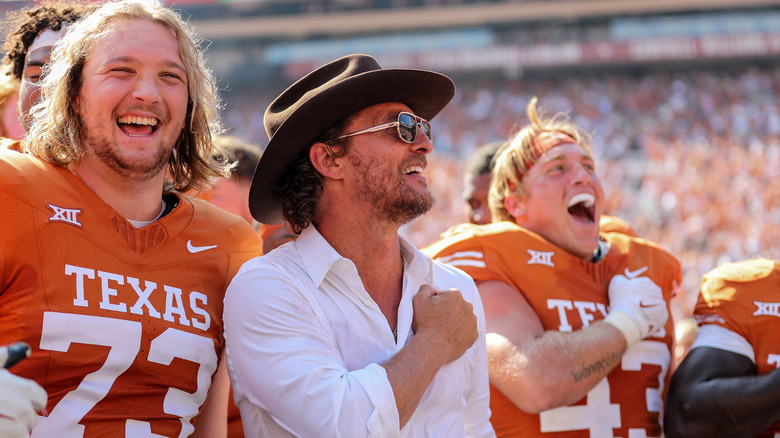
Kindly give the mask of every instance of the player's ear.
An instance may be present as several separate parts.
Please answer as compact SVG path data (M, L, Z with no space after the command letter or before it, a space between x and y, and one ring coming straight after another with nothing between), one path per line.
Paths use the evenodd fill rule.
M310 149L309 154L310 160L315 169L327 179L342 179L344 169L340 157L336 157L332 154L328 145L322 142L315 143Z
M509 193L504 199L504 206L508 213L516 220L525 216L527 212L527 207L526 203L519 199L515 193Z

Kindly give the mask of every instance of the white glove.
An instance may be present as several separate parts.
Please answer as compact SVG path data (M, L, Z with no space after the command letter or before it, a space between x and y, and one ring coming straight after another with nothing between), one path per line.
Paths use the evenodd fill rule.
M32 429L37 423L38 419L36 411L44 410L48 398L45 390L34 381L16 376L5 369L0 367L0 437L7 438L28 438ZM7 350L5 346L0 349Z
M639 277L630 279L623 275L616 275L611 279L608 292L610 304L610 312L604 320L620 330L626 338L629 347L650 335L658 329L664 326L668 318L668 308L661 289L649 277Z

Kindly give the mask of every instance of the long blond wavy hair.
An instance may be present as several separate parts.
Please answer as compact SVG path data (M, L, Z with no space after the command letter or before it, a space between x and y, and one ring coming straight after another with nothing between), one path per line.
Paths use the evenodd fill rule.
M212 134L220 134L222 130L219 114L220 102L213 74L206 65L200 45L202 40L195 35L190 25L175 12L156 0L115 0L104 3L73 25L55 47L42 83L42 101L32 109L33 123L24 145L27 151L41 158L62 166L67 166L79 160L84 154L81 123L77 113L77 98L81 89L84 64L92 49L111 28L112 23L122 20L146 20L163 25L172 31L178 42L180 56L185 66L188 86L188 102L184 128L176 142L168 164L168 177L177 191L204 190L212 179L229 175L229 163L212 159Z
M590 155L592 136L574 124L566 114L558 113L550 117L545 117L543 112L537 109L537 97L532 97L527 106L527 116L530 123L519 130L496 154L488 197L488 202L494 223L505 220L514 221L513 217L507 210L504 204L505 199L510 193L522 198L526 194L522 181L530 169L540 158L536 142L537 137L544 132L558 132L569 136Z

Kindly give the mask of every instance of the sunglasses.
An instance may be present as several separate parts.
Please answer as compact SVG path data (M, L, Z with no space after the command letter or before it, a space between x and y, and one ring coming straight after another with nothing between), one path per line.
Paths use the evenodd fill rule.
M420 126L424 135L433 143L433 139L431 129L429 122L422 118L408 112L400 112L396 121L361 130L353 133L343 135L336 138L336 140L346 138L365 133L376 132L387 129L391 127L397 127L397 133L400 139L405 142L410 144L415 142L417 137L417 127Z

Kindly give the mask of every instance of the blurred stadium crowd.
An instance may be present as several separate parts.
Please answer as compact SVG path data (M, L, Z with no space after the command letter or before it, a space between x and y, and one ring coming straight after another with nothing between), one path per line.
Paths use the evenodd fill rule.
M466 157L480 144L509 137L523 121L524 108L531 96L537 96L546 113L564 112L593 135L598 168L608 196L607 213L623 217L644 237L657 242L679 257L683 265L685 290L695 297L701 275L721 263L759 256L780 259L780 250L774 243L780 240L780 187L777 183L780 171L780 67L743 67L729 68L696 68L631 72L596 72L508 79L499 76L456 79L458 89L455 99L433 122L436 149L425 173L438 202L431 212L404 228L405 235L419 247L432 242L448 227L464 221L461 176ZM274 93L257 88L252 92L231 93L226 103L225 121L232 133L262 144L266 141L261 122L263 110Z

